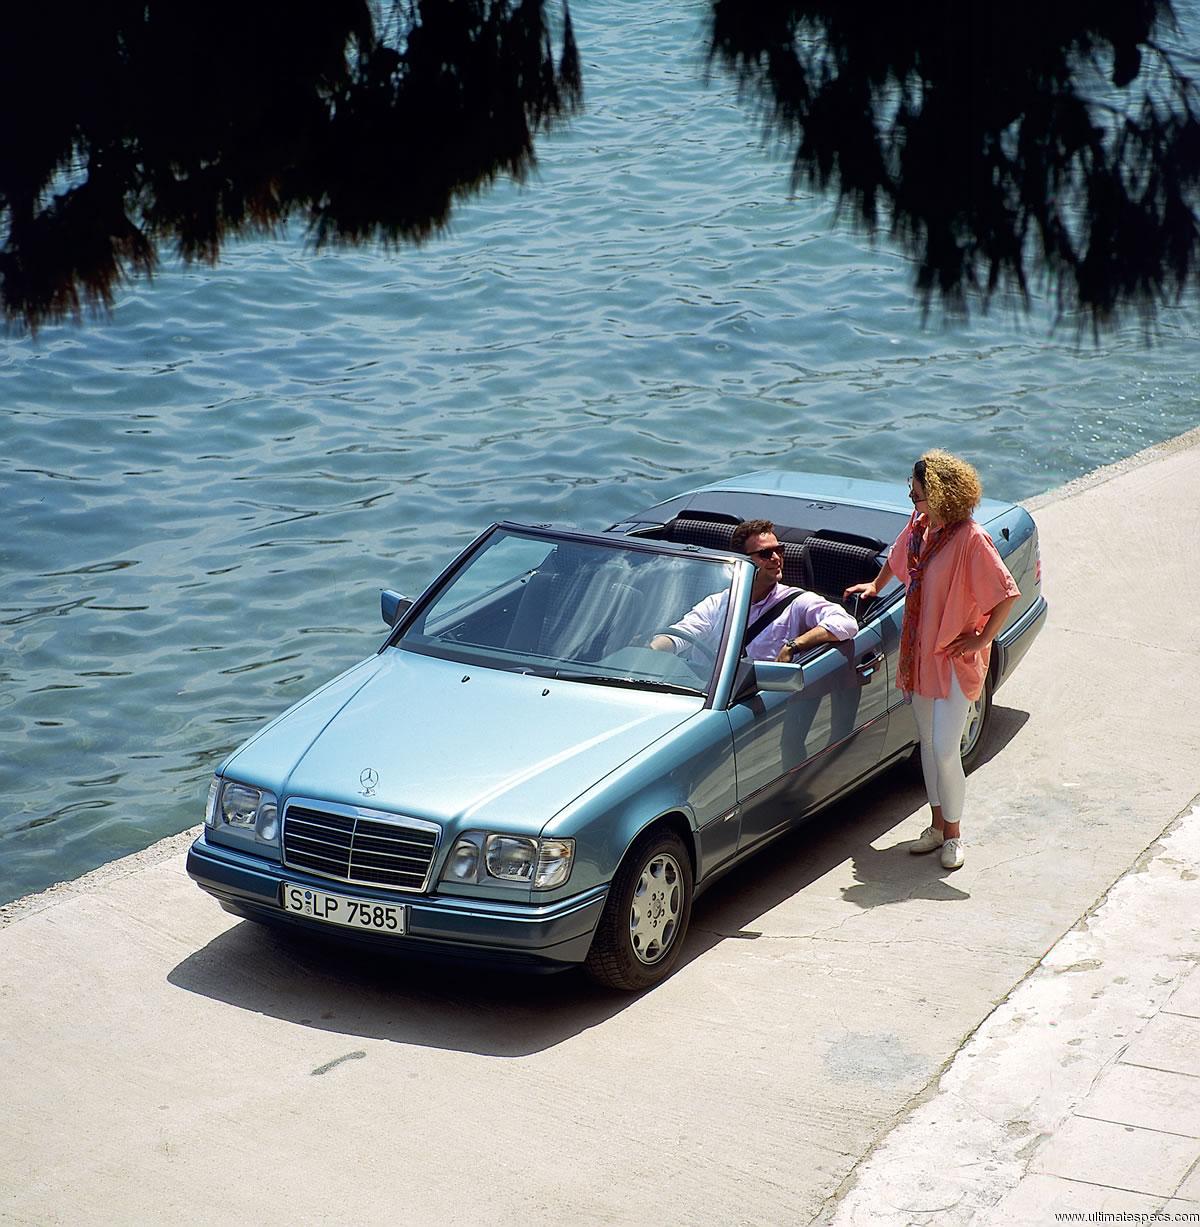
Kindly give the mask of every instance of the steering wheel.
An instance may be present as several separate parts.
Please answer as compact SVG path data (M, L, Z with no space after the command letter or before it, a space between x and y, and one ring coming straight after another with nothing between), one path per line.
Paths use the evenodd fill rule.
M655 630L654 635L660 634L665 635L683 640L701 653L707 660L710 665L716 661L716 652L706 643L690 632L674 627L667 629Z

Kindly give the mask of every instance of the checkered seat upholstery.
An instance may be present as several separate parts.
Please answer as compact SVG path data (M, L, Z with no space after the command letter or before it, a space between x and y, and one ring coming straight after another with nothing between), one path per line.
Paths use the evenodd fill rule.
M808 538L803 547L810 570L811 579L810 588L826 598L841 603L844 590L853 584L869 582L875 578L879 570L878 553L867 546L814 535Z
M701 547L728 551L731 547L734 524L716 521L679 517L672 522L669 528L668 540L675 543L696 545Z
M784 542L784 557L781 581L786 585L800 587L810 591L814 587L811 563L806 546L792 542Z
M841 603L845 589L851 585L872 580L878 572L878 551L867 544L846 541L817 533L807 537L802 543L784 540L783 583L816 592L828 599ZM731 550L734 524L712 519L681 516L672 521L664 535L669 541L720 550ZM776 530L781 537L791 531L782 526Z
M731 550L734 524L694 518L680 517L671 523L667 539L674 542L721 550ZM788 585L810 589L814 588L813 573L806 546L798 543L785 541L782 582Z

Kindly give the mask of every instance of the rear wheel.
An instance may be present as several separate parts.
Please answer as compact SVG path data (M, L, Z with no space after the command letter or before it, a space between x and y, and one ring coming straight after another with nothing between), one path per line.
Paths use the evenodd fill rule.
M666 978L676 966L690 918L693 895L693 873L687 849L679 836L663 827L643 834L630 849L615 876L585 964L588 974L603 985L628 992L649 988Z
M960 751L964 772L970 772L980 761L986 741L991 718L992 704L992 680L990 671L985 676L983 688L978 699L970 704L960 746Z

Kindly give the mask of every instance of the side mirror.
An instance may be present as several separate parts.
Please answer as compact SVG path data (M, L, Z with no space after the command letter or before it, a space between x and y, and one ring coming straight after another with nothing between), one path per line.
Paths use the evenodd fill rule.
M803 665L778 662L761 662L755 661L753 666L756 684L759 691L790 693L799 693L804 687Z
M382 590L381 595L381 613L383 621L390 627L395 625L404 614L412 607L413 601L392 590Z
M751 699L757 694L764 691L788 693L799 693L804 687L803 665L775 662L751 661L743 658L739 663L730 701L737 703Z

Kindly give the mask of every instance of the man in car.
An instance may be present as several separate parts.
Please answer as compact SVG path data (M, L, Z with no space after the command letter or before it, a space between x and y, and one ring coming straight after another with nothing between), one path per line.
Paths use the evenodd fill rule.
M840 606L806 590L782 584L783 550L771 521L760 519L741 522L733 531L732 548L747 555L756 568L747 627L753 634L744 652L752 660L789 662L819 644L852 639L859 630L855 619ZM692 641L717 652L729 593L721 591L702 600L667 631L653 636L648 646L661 651L684 652ZM669 632L677 629L682 633L677 637Z

